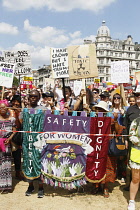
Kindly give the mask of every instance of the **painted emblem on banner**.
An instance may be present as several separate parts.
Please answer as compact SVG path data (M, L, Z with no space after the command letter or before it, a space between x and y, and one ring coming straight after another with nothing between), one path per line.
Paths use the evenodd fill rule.
M42 153L42 173L45 177L55 179L58 181L63 182L70 182L75 180L84 178L85 174L86 160L86 156L92 152L93 152L94 148L90 146L90 144L92 140L90 138L83 134L84 135L79 135L76 133L66 133L60 132L53 134L49 132L44 132L46 133L40 134L38 136L38 141L34 143L34 146L39 149L40 149L44 146Z

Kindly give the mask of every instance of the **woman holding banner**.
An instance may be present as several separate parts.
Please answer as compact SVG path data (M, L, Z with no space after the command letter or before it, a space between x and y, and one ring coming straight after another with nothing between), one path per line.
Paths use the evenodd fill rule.
M105 198L107 198L109 197L109 193L108 186L109 182L114 183L116 179L116 174L117 158L114 156L112 156L108 155L107 158L106 172L106 176L104 180L99 184L96 184L94 190L93 189L93 194L99 193L100 189L103 190L103 194ZM111 133L113 133L120 134L122 131L124 127L118 124L118 114L116 113L113 114L114 118L111 122ZM98 116L98 113L103 113L103 116L107 116L107 112L109 112L108 105L105 101L101 101L96 105L94 106L95 110Z
M113 96L112 103L112 107L110 108L110 112L112 112L112 118L114 118L114 117L113 113L117 113L118 114L118 118L117 120L119 124L123 126L123 124L125 113L127 108L124 106L123 105L123 99L119 93L115 93ZM127 156L125 155L126 156L121 156L117 158L117 178L121 180L122 183L124 183L126 178L126 174L127 162Z
M9 114L8 105L8 101L6 100L1 100L0 103L0 130L1 128L0 137L0 189L2 192L3 193L8 193L8 191L12 189L12 183L11 164L11 148L10 143L12 138L15 133L11 132L15 130L16 130L15 125L15 118L10 116Z

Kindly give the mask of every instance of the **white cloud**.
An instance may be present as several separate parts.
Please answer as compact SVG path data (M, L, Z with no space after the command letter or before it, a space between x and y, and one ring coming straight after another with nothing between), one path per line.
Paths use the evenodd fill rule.
M29 20L25 20L24 23L24 30L28 32L29 34L29 38L34 42L39 44L43 44L51 46L55 45L56 46L60 45L61 43L62 45L65 44L69 39L69 38L66 34L65 36L65 31L63 30L57 29L53 27L48 26L44 28L37 27L37 26L35 27L30 25Z
M70 11L74 9L89 10L95 12L97 12L103 9L111 4L118 0L87 0L89 1L81 0L3 0L3 6L11 10L25 10L33 8L36 9L40 9L44 7L48 7L49 10L53 10L61 12L66 12Z
M91 36L83 37L84 38L81 37L71 40L69 44L68 43L69 46L76 45L82 45L84 42L84 40L91 40L93 43L95 40L95 36L93 35L89 35Z
M24 23L24 29L27 33L27 35L32 41L33 43L34 44L30 45L26 43L18 43L14 46L8 49L4 49L5 50L15 51L20 50L29 50L31 53L31 58L32 68L38 68L39 66L43 66L45 63L46 65L50 64L50 48L53 47L63 48L72 45L78 45L83 44L84 40L90 40L95 41L95 36L93 35L87 37L83 37L81 33L81 31L77 31L70 33L66 31L62 30L52 27L48 26L43 28L41 28L37 26L32 26L29 21L30 20L25 20ZM2 50L3 50L1 47L0 48Z
M70 33L70 37L74 39L81 36L81 32L79 31L75 31L74 33Z
M48 46L43 47L45 48L39 47L34 47L33 45L29 45L26 43L19 43L17 44L11 48L7 49L4 50L8 50L12 51L23 50L29 50L29 51L31 54L31 60L32 68L36 68L35 69L39 67L39 66L43 66L45 64L50 64L50 47ZM1 50L3 50L2 48Z
M41 28L37 26L31 26L28 19L24 21L24 30L28 32L29 33L29 37L35 44L46 45L52 47L65 47L68 45L78 45L83 44L84 40L90 40L95 41L95 36L93 35L86 37L82 37L81 31L76 31L72 33L67 33L66 31L62 30L52 27L48 26L44 28Z
M0 34L6 34L11 35L9 34L13 35L17 35L18 33L18 28L9 24L2 22L0 24Z

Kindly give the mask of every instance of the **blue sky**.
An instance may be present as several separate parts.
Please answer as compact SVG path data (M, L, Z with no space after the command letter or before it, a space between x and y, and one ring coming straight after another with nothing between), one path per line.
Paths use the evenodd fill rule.
M140 6L140 0L86 0L88 1L83 0L0 0L0 9L1 13L0 18L0 50L30 50L31 56L32 67L36 69L40 66L50 64L50 47L66 47L69 45L76 45L83 44L83 39L90 39L94 41L98 29L101 25L103 20L105 20L108 27L110 29L111 37L114 39L126 40L128 34L132 36L134 42L140 42L140 14L139 10Z

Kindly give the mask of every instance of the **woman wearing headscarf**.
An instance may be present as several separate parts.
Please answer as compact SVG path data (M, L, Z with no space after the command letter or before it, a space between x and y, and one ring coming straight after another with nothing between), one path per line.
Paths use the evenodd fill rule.
M11 159L12 161L11 154L11 144L10 146L11 140L12 138L15 133L11 132L16 130L15 125L15 118L10 115L9 112L8 105L8 101L6 100L1 100L0 103L0 131L1 129L0 136L0 178L0 189L2 192L3 193L8 193L8 191L12 189L12 183L11 164Z

